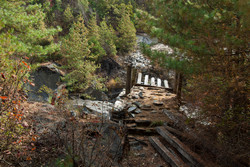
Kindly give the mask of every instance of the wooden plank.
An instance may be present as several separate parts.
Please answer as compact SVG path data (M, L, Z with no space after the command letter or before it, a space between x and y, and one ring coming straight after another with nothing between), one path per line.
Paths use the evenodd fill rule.
M151 86L156 86L155 79L153 76L151 79Z
M150 142L156 150L157 150L167 163L168 163L173 167L184 167L188 165L185 165L183 161L179 157L174 154L169 150L161 143L157 137L149 137L149 140Z
M189 136L182 132L169 126L164 126L164 128L168 130L170 132L174 134L183 138L188 138Z
M169 88L169 85L167 80L164 80L164 84L165 88Z
M149 75L145 75L144 84L145 85L149 85L148 80L149 79Z
M149 85L138 84L134 85L137 86L148 87L156 90L159 89L164 89L170 92L173 92L173 88L157 87Z
M157 81L157 86L160 87L161 87L161 79L158 78Z
M157 127L156 130L160 135L174 147L178 150L181 155L182 155L196 167L201 167L206 166L204 161L195 153L192 151L184 144L178 139L170 133L163 127Z
M138 75L137 84L141 84L142 82L142 73L138 73Z

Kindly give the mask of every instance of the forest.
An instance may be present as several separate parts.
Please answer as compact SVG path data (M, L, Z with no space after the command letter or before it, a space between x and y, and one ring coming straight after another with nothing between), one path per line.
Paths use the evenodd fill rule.
M113 147L116 140L109 138L112 132L104 132L96 130L99 126L106 127L110 124L95 116L87 123L88 119L82 108L73 111L71 104L75 97L86 100L91 100L109 95L106 101L115 105L114 91L121 90L117 95L126 87L126 77L127 59L133 59L131 55L139 50L144 57L152 63L144 71L155 76L163 76L170 71L174 71L175 75L170 83L173 89L174 103L177 107L170 108L179 112L182 104L190 104L192 110L198 109L196 118L186 117L180 124L191 129L190 133L178 127L177 122L171 126L188 135L182 135L183 142L204 159L208 155L205 159L215 163L200 166L249 166L249 85L249 28L250 2L246 0L216 0L212 1L204 0L0 0L0 158L0 166L60 166L64 167L89 166L142 166L143 159L138 156L137 164L131 160L135 153L126 150L129 138L129 129L124 122L120 128L120 122L112 126L121 138L122 152L110 155L108 147ZM63 89L52 89L45 86L42 91L48 94L48 101L39 102L30 101L29 88L38 85L34 79L35 72L41 70L41 65L51 62L57 65L56 70L63 71L59 79ZM152 49L153 44L147 43L138 43L139 34L146 34L160 43L171 48L173 52L169 52ZM54 120L48 123L54 131L43 133L39 131L48 125L37 124L36 120L43 122L50 114ZM165 125L164 120L151 122L150 127L156 127ZM125 99L127 108L121 110L129 116L130 105ZM156 162L155 166L175 166L169 163L162 165ZM104 142L102 138L106 138L105 142L112 142L104 147ZM95 98L90 92L98 92ZM35 112L44 109L44 113ZM207 126L200 122L208 122ZM140 95L134 99L140 98L144 100ZM65 120L62 125L60 119ZM151 158L146 156L147 162ZM148 162L147 166L154 166ZM39 105L43 109L37 109ZM167 126L171 124L166 122Z

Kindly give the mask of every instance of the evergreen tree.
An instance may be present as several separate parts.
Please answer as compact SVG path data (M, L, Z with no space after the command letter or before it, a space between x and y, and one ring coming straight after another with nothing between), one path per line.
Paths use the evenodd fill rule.
M47 28L44 22L45 14L41 8L41 6L36 4L32 4L32 1L26 0L17 0L13 1L7 0L1 0L0 3L0 73L1 71L0 83L0 156L4 155L1 159L1 165L8 166L8 165L15 166L13 161L17 162L26 157L21 153L24 151L24 147L29 148L29 138L31 142L31 134L26 127L24 127L22 123L26 118L22 103L26 98L23 93L23 84L29 82L32 84L29 80L30 65L27 61L37 58L41 59L54 52L59 50L59 46L53 42L53 37L61 29ZM5 156L7 151L11 150L11 155ZM21 139L24 135L26 139ZM21 141L17 143L18 139Z
M110 27L107 25L105 21L102 21L100 25L100 30L101 40L100 40L102 45L105 50L107 54L108 55L109 55L113 56L117 54L116 46L114 40L115 42L116 38L115 32L112 26L110 24Z
M70 5L67 5L67 6L63 14L64 15L64 19L67 24L72 22L74 18L74 17L71 10Z
M199 105L202 109L203 116L199 119L205 119L209 118L215 124L221 127L218 130L223 137L223 141L229 141L231 145L242 141L244 136L235 140L234 135L239 133L243 135L242 131L250 121L247 118L249 102L247 95L249 72L248 68L249 40L249 22L247 18L249 11L247 6L249 6L247 0L237 1L228 0L216 1L196 1L192 0L188 1L182 0L176 1L168 0L170 1L154 0L150 4L154 10L152 13L155 17L148 22L151 27L151 33L159 38L163 42L173 47L178 48L180 52L185 53L184 59L189 60L190 64L198 67L195 74L187 76L187 84L191 99L196 101L196 105ZM161 63L169 64L168 60ZM183 73L186 68L182 68Z
M98 58L99 55L93 54L91 54L91 47L88 42L87 35L88 37L88 31L87 27L85 27L82 17L79 17L78 21L75 23L73 25L68 36L63 41L61 49L61 53L64 55L66 63L65 64L65 68L68 69L69 73L64 77L64 80L67 81L68 86L71 91L76 91L81 92L88 88L89 87L93 87L97 89L100 89L104 86L100 83L102 79L98 77L95 73L96 70L99 66L95 64L95 62Z
M27 56L31 56L33 55L37 57L53 53L59 49L59 45L55 44L53 41L53 37L57 32L61 30L59 27L57 29L53 28L47 28L44 22L45 16L41 8L41 5L36 4L32 5L29 0L25 1L18 0L14 1L1 0L0 3L1 8L0 9L0 51L1 57L5 55L10 53L21 56L23 55Z
M88 24L88 42L91 47L90 52L91 50L91 54L98 56L99 60L104 56L106 55L106 53L104 49L102 47L100 43L100 28L97 24L96 18L96 14L94 13L91 17Z
M118 26L117 30L119 34L118 33L117 46L118 47L120 51L124 52L128 52L133 50L136 44L136 30L133 23L130 19L130 17L128 13L125 13L121 18L118 24Z
M97 24L96 15L97 14L93 13L88 23L88 28L89 32L88 34L89 38L94 37L98 40L100 40L100 29L98 25Z

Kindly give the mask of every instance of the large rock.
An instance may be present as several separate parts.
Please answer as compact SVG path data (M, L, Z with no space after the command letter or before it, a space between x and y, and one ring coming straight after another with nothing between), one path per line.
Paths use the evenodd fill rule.
M119 111L123 111L127 104L125 100L119 99L121 100L117 100L114 104L114 111L121 112Z
M84 92L96 100L103 101L108 101L109 99L107 95L102 91L100 90L94 89L90 87L91 88L89 88Z
M56 67L59 67L55 64L50 62L42 64L32 73L31 72L31 77L35 86L34 86L27 84L26 83L26 88L28 96L28 100L31 101L49 101L49 97L54 95L52 94L57 90L58 86L58 84L60 81L60 77L64 75L64 73L60 70Z
M166 45L159 43L157 44L152 46L151 48L154 52L155 51L165 52L169 54L173 54L174 50L167 45Z
M156 38L152 38L148 35L144 33L140 33L139 35L139 33L136 35L137 39L137 43L139 44L140 43L144 43L149 45L158 43L158 39Z
M110 119L110 114L114 108L114 104L106 101L98 101L88 100L77 99L70 101L68 105L72 105L73 107L82 108L83 111L86 108L94 114L100 117L102 117L106 119Z

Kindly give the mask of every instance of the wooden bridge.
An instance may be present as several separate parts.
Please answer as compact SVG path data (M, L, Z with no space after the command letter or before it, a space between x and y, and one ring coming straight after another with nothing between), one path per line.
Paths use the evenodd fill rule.
M163 80L163 83L162 80L159 78L157 78L157 79L153 77L152 76L149 82L149 75L146 74L144 77L144 81L142 81L143 77L142 73L138 73L138 74L136 85L148 86L157 87L162 87L168 89L170 89L169 84L167 80Z
M135 68L132 71L132 68L130 64L128 67L127 65L127 71L126 88L126 94L129 94L131 89L133 85L140 86L149 87L153 87L164 88L170 91L174 90L171 88L170 88L168 80L163 80L159 78L151 77L147 74L143 75L141 72L137 73Z

